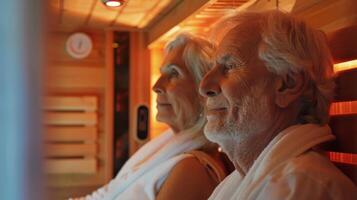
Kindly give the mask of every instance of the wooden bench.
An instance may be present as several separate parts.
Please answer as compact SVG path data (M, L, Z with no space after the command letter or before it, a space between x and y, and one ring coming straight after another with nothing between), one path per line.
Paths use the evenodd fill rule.
M97 158L98 148L97 140L98 126L98 100L96 96L52 96L45 98L44 104L46 129L44 137L46 152L46 169L48 174L70 174L74 173L79 174L96 174L98 162Z

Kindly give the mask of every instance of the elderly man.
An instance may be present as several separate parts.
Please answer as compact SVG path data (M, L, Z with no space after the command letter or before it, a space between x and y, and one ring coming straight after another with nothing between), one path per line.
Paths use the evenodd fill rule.
M200 86L200 93L207 98L207 116L208 122L205 127L205 134L208 139L219 144L237 169L218 186L210 198L219 200L236 199L244 200L255 199L357 199L357 187L333 165L318 149L318 145L334 139L330 129L327 125L329 106L333 96L334 84L332 78L332 59L322 33L312 29L303 22L279 11L271 11L262 13L242 13L226 19L216 29L225 32L224 28L229 27L219 44L215 57L215 66L203 79Z

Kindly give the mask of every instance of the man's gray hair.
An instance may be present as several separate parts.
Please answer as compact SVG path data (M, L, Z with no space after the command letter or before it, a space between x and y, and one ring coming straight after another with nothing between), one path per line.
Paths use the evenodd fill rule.
M307 80L308 85L300 99L301 101L301 107L299 115L297 119L299 123L311 123L324 124L328 122L329 114L329 107L333 99L335 85L333 79L333 60L327 44L326 38L323 32L310 28L305 22L295 18L290 15L276 10L258 13L252 12L245 12L236 14L223 19L214 29L221 32L221 38L230 30L238 26L252 24L256 30L250 30L258 33L260 37L260 41L257 48L259 57L265 64L268 70L277 75L281 76L292 75L298 73L304 73ZM244 38L237 38L237 40L244 40Z
M174 40L170 42L166 45L165 50L166 54L170 53L173 49L182 47L183 49L182 57L188 69L193 76L197 86L205 74L209 71L212 66L212 56L214 52L214 45L207 40L198 36L193 35L188 33L180 33Z

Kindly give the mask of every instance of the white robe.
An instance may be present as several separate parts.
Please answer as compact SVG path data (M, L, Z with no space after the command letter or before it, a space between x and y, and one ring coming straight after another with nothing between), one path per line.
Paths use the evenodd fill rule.
M351 199L357 200L357 187L329 161L327 157L311 149L313 147L324 142L335 139L328 126L321 126L310 124L292 126L284 130L274 138L258 157L249 170L247 174L243 177L236 171L230 174L214 191L208 200L228 200L232 199L247 200L253 199L258 200L303 199L326 200L331 199L346 200Z
M192 156L192 154L185 154L187 152L198 149L208 142L201 131L196 129L201 126L197 126L197 127L175 135L172 130L169 130L159 136L146 144L135 153L125 164L118 174L111 182L91 194L81 198L77 198L75 199L86 200L154 200L163 183L172 169L177 163L185 158Z

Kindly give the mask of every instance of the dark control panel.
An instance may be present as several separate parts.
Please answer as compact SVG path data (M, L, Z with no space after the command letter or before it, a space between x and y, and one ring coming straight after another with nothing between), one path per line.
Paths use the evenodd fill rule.
M137 114L137 138L140 140L146 140L148 137L149 119L149 111L147 106L143 105L142 105L138 107Z

